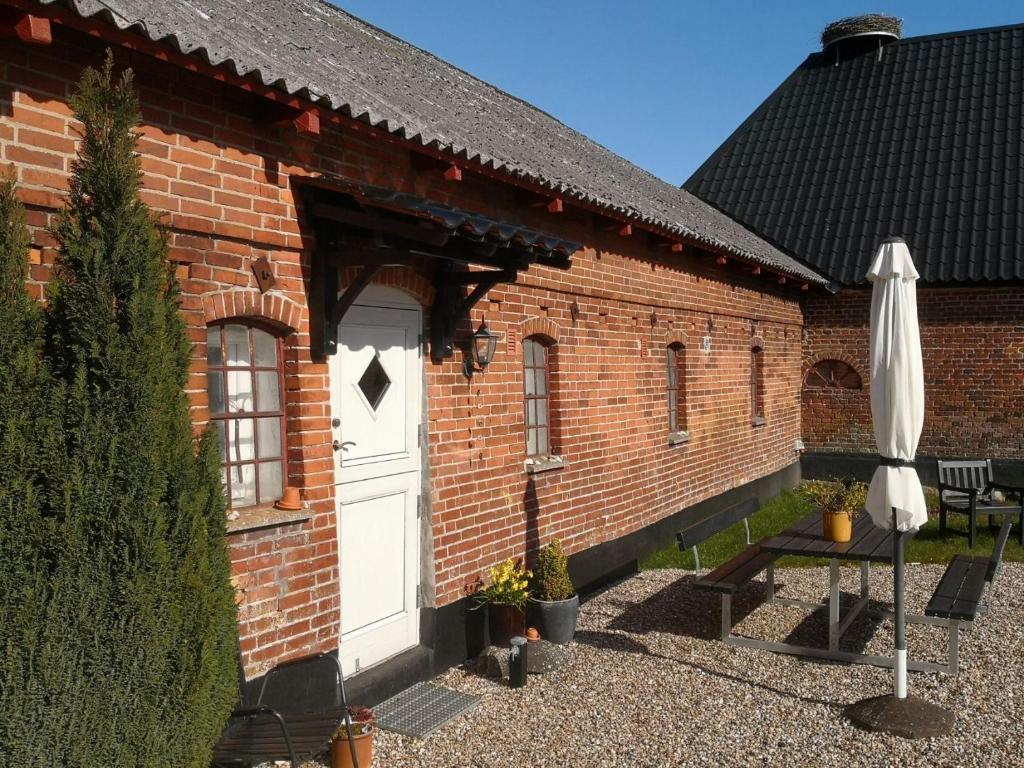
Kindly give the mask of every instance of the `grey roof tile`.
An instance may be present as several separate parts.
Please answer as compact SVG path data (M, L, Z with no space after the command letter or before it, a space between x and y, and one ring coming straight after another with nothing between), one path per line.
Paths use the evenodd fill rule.
M906 238L923 279L930 282L1024 281L1024 191L1020 156L1024 133L1024 25L904 39L884 46L880 60L875 50L839 60L828 54L811 54L688 180L685 187L793 255L804 260L843 284L862 283L878 241L895 233Z
M98 16L122 29L131 29L243 76L255 77L264 84L304 97L403 137L539 184L547 189L709 246L815 284L827 284L824 277L686 191L658 179L538 109L397 38L319 0L39 0L68 6L84 17Z

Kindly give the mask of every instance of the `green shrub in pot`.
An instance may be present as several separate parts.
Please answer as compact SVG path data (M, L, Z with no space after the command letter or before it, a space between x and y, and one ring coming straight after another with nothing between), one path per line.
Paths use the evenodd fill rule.
M568 559L559 540L555 538L539 552L532 585L530 607L542 639L561 644L570 642L575 632L579 609L579 599L575 592L568 570Z

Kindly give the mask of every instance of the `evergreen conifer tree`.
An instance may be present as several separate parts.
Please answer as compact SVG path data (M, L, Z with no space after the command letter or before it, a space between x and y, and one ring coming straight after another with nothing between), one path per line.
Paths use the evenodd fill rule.
M0 372L0 764L16 764L13 758L21 753L13 746L33 727L29 717L33 697L38 693L31 688L31 671L47 593L45 549L49 532L40 508L36 486L39 457L36 434L42 402L43 375L39 353L41 318L38 306L25 292L29 238L22 209L16 198L13 173L0 174Z
M34 551L46 575L44 598L13 642L34 650L22 668L24 722L38 717L39 729L31 733L13 715L0 728L12 764L28 766L205 766L237 694L236 617L225 537L225 509L216 445L208 433L195 445L184 391L191 349L178 311L176 282L166 258L166 236L139 197L140 173L135 147L139 111L130 72L114 81L111 55L103 70L86 69L71 102L83 134L66 204L53 229L59 253L45 314L44 355L50 380L38 446L37 494L48 539Z

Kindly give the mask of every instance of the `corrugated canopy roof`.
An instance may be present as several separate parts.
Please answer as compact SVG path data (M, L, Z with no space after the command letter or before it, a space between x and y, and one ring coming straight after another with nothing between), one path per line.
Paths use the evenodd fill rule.
M40 0L68 6L83 17L99 16L123 29L136 29L152 40L167 42L179 50L293 94L303 96L397 135L531 181L569 199L574 198L816 284L826 284L826 279L689 193L660 180L532 106L387 33L368 24L321 0L103 0Z
M766 238L844 284L862 283L877 245L885 237L897 235L906 239L923 281L941 283L1024 280L1024 25L904 39L849 56L824 53L811 55L686 183L686 188Z

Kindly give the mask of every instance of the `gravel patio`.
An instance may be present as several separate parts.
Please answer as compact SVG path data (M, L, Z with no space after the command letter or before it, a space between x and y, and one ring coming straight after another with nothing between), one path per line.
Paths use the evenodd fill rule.
M407 767L666 766L835 766L868 765L990 766L1019 765L1024 748L1024 644L1020 628L1024 625L1024 564L1007 563L993 591L994 611L962 637L960 677L911 673L910 690L957 713L955 735L944 739L913 742L859 731L842 716L843 708L854 700L891 691L891 671L869 667L817 662L724 645L716 639L719 618L717 597L691 589L692 573L678 570L646 571L587 600L582 612L577 640L563 669L544 677L531 676L528 687L519 690L456 668L436 681L456 689L483 695L479 707L422 741L381 732L376 739L375 767ZM746 615L757 603L760 585L755 582L734 602L738 633L811 642L825 631L826 617L796 608L763 605ZM862 614L844 639L846 649L885 653L892 648L892 623ZM827 568L782 569L777 576L781 595L820 599L827 590ZM920 612L943 570L941 565L908 566L908 611ZM911 625L907 634L912 657L940 658L946 637L941 629ZM891 600L891 569L879 567L872 573L872 599ZM859 571L844 568L843 589L855 593Z

